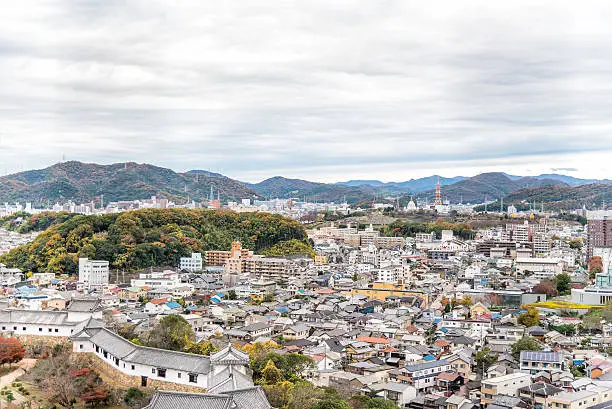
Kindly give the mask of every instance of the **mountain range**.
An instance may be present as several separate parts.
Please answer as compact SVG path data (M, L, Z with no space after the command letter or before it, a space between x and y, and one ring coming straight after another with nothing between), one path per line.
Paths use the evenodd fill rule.
M212 186L214 198L218 194L223 202L245 199L284 198L296 198L322 202L344 202L353 203L412 195L422 200L433 200L438 179L442 188L442 197L453 202L474 203L503 198L508 203L512 200L520 200L524 197L543 195L552 201L557 193L560 198L575 194L573 200L577 203L592 200L597 193L612 186L612 181L580 179L560 174L548 174L531 177L516 176L498 172L481 174L471 177L458 176L451 178L440 177L436 175L402 182L383 182L375 180L354 180L329 184L276 176L257 183L246 183L206 170L192 170L182 173L149 164L139 164L131 162L103 165L70 161L56 164L43 169L27 171L0 177L0 202L32 202L38 205L70 200L80 203L100 200L103 194L105 202L113 201L143 199L153 196L164 197L179 203L185 203L189 198L198 201L208 200ZM591 188L566 190L562 187L596 186Z
M196 172L192 173L178 173L169 169L146 164L139 164L131 162L103 165L70 161L56 164L40 170L32 170L6 176L0 178L0 202L32 202L36 204L46 204L71 200L78 203L83 203L100 200L103 194L105 202L126 200L145 199L153 196L164 197L184 204L188 198L200 201L208 198L212 186L215 197L219 191L219 196L225 200L235 200L260 196L240 182L218 174Z

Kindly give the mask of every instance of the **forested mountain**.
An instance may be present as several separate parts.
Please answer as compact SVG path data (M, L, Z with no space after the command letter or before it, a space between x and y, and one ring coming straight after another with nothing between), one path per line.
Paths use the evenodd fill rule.
M520 189L531 187L537 187L547 185L565 185L561 181L549 179L538 179L530 177L523 177L514 179L502 173L495 172L491 173L484 173L458 182L443 188L442 193L443 198L449 200L454 203L462 201L464 203L481 203L486 199L490 200L503 197ZM423 197L428 197L430 201L434 199L435 190L430 190L421 195Z
M504 197L504 205L525 203L525 207L529 207L529 203L541 210L542 203L545 209L554 210L559 210L563 209L567 210L583 208L583 205L590 209L600 208L603 203L612 203L612 184L608 183L595 183L591 184L578 186L545 186L522 189L514 192Z
M371 197L375 194L374 188L370 186L358 187L312 182L299 179L290 179L278 176L253 184L246 184L246 186L264 197L273 198L305 198L310 201L342 202L346 199L347 202L352 203L356 202L366 197Z
M376 180L352 180L345 182L338 182L336 185L359 187L374 187L379 191L389 193L417 193L432 189L434 189L439 180L441 186L450 185L467 178L460 176L449 178L434 175L417 179L412 179L402 182L383 182Z
M277 215L265 213L236 213L228 211L216 211L197 209L146 209L129 212L99 215L63 215L61 223L49 222L50 227L31 242L0 256L0 262L27 271L40 272L75 273L79 256L110 261L112 268L134 270L155 266L177 266L180 257L188 255L192 252L201 252L209 250L230 250L232 240L240 240L243 246L261 254L279 255L284 254L313 254L304 229L299 222ZM37 221L27 220L30 224L35 225ZM31 218L41 217L34 214ZM2 220L5 224L11 220Z
M146 199L154 195L170 199L178 203L185 203L188 198L200 201L208 198L211 186L215 192L219 191L221 200L233 200L257 197L257 193L249 189L239 182L218 174L193 172L180 174L168 169L147 164L127 163L120 163L109 165L100 165L72 161L56 164L44 169L27 171L11 175L0 177L0 202L32 202L36 204L44 204L70 200L81 203L99 200L102 194L106 203L110 201Z

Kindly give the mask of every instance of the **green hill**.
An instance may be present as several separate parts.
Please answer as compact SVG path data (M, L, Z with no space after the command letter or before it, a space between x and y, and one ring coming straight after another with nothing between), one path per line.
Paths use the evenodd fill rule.
M539 187L522 189L507 195L504 199L504 206L511 204L526 204L521 208L528 208L527 202L534 203L540 209L543 202L545 209L560 210L572 210L582 208L584 204L588 209L600 208L603 202L608 203L612 203L612 184L608 183L595 183L579 186L543 186Z
M461 201L464 203L481 203L488 199L500 198L518 190L529 187L537 187L547 185L564 185L564 182L551 179L538 179L530 177L511 178L504 174L499 172L493 172L489 173L485 173L469 178L460 181L442 188L442 195L444 199L449 199L453 204ZM435 191L431 190L419 196L426 197L432 202L435 196Z
M257 193L249 189L239 182L219 174L195 172L187 173L177 173L172 170L147 164L127 163L120 163L109 165L100 165L73 161L56 164L44 169L27 171L11 175L0 177L0 202L32 202L37 205L71 200L80 203L98 201L103 194L105 202L125 200L147 199L153 196L163 197L184 204L188 198L200 201L207 199L212 185L216 194L219 190L221 201L258 197Z
M339 203L345 200L350 203L354 203L366 197L372 198L376 189L370 186L366 186L358 187L314 182L298 179L291 179L277 176L255 184L246 184L247 187L255 191L264 197L279 198L305 198L309 201L317 201L334 202Z
M188 255L192 252L201 252L209 250L230 250L232 240L240 240L244 246L258 253L283 254L311 254L312 250L304 229L299 222L277 215L265 213L238 213L227 211L220 211L177 209L145 209L125 213L98 215L75 215L58 224L53 224L32 242L12 250L0 257L0 261L12 267L17 267L26 271L41 272L76 273L78 256L110 261L111 268L136 270L152 266L177 266L180 257Z

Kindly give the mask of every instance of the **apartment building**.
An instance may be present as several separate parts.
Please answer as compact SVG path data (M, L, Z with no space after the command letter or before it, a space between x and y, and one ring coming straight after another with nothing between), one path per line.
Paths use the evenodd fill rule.
M496 395L519 396L519 389L531 384L531 375L527 373L522 373L518 372L498 377L485 379L482 381L481 390L481 405L486 405L490 404Z
M178 274L178 273L170 270L166 270L162 272L156 272L140 273L138 279L131 279L131 287L148 287L152 289L155 288L165 288L170 290L186 285L182 283Z
M256 257L253 261L252 265L250 265L250 271L247 270L250 274L267 280L280 281L288 281L297 278L301 272L299 265L292 260L283 258L263 257Z
M523 274L527 271L533 273L534 278L541 279L551 279L563 272L563 263L557 259L547 258L517 258L515 263L517 274Z
M79 258L79 281L85 284L86 288L91 289L100 289L109 284L109 262L101 260L90 260L87 258Z
M524 372L528 372L532 374L542 371L550 372L564 369L564 365L563 358L560 353L554 352L526 351L521 351L520 358L520 370Z
M588 222L587 227L588 236L587 245L587 261L593 254L593 249L596 247L612 247L612 210L601 210L597 211L591 211L587 212L587 218Z
M589 385L585 390L570 392L564 391L547 398L546 408L551 409L583 409L595 406L601 403L610 403L612 400L612 388L601 386Z
M195 272L202 271L203 267L203 261L201 253L191 253L191 257L180 257L180 269L186 271L191 272Z

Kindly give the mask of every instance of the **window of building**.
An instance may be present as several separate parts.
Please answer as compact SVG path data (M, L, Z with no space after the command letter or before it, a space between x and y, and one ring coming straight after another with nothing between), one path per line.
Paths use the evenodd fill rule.
M79 349L81 349L81 351L84 347L84 345L83 344L79 344Z
M26 331L26 327L21 328L24 330L22 331ZM15 329L16 329L16 328L15 327Z
M108 358L108 354L107 351L103 351L103 354L104 358Z
M197 381L198 375L193 373L190 373L189 376L189 382L192 383L197 383Z
M152 368L152 372L154 375L156 371L155 368Z
M134 370L135 370L135 365L131 365L131 369Z
M13 327L13 330L16 331L17 329L17 327Z
M42 332L43 330L43 328L39 328L39 332Z
M53 330L54 329L50 328L49 327L48 332L52 332Z
M59 331L56 327L55 332L56 333L60 332Z
M166 376L166 369L161 368L157 368L157 373L158 377L165 378Z
M179 371L178 373L178 377L180 380L181 376L181 374Z

